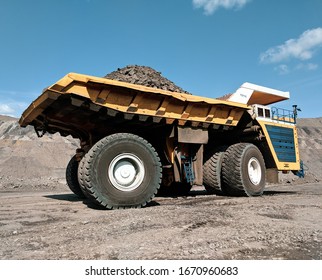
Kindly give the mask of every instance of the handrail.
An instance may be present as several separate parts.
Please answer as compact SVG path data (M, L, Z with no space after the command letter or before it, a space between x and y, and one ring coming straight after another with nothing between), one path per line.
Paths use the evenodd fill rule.
M283 121L289 123L296 123L296 117L294 113L295 112L290 110L274 107L271 108L272 115L272 119L274 120Z

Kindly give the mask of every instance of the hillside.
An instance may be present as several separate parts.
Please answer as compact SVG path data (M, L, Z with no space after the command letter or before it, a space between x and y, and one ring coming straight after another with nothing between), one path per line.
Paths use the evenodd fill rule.
M308 173L313 173L317 178L322 179L322 118L309 118L305 119L298 119L298 133L300 149L300 154L301 158L304 162L308 169Z
M74 153L78 145L78 141L70 137L62 137L58 134L52 135L46 135L39 139L34 131L33 127L21 128L18 123L18 119L4 116L0 116L0 186L17 187L24 185L32 185L36 187L43 185L55 185L58 181L63 182L65 174L65 169L68 162Z

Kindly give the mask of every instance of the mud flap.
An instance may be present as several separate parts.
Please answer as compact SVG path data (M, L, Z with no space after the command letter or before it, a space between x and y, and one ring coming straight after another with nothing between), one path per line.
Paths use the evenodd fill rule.
M293 174L299 177L300 178L304 178L305 176L305 172L304 163L301 159L300 164L300 170L294 171L293 170Z

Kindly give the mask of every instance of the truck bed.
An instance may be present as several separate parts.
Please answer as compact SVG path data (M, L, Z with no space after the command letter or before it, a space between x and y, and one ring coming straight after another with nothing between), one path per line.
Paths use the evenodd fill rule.
M21 126L33 125L38 132L43 131L53 133L60 132L63 136L70 135L81 139L81 135L93 131L102 134L107 127L111 128L115 126L137 124L145 125L162 124L172 124L176 122L182 126L187 126L207 128L211 127L228 129L237 125L244 111L250 109L246 104L173 92L92 76L73 73L69 73L54 84L44 90L42 94L25 110L19 121Z

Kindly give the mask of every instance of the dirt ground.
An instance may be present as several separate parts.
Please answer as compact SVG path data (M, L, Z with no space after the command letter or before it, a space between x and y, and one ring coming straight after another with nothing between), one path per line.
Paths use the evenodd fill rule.
M288 184L268 187L262 197L252 198L233 198L222 196L209 195L201 188L194 188L188 197L156 197L148 207L140 209L114 210L110 211L99 209L79 199L58 181L56 187L39 189L14 187L0 190L0 259L150 259L298 259L303 260L322 259L322 183L308 184L292 186Z

